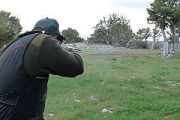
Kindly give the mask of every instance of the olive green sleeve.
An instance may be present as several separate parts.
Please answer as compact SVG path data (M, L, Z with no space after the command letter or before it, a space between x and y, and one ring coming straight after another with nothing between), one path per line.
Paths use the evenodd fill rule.
M42 75L51 74L69 77L74 77L83 73L84 71L83 61L80 55L66 50L59 45L58 41L54 39L50 36L44 35L45 34L40 34L32 40L32 41L27 48L27 49L24 56L24 65L26 70L29 74L31 76L37 76Z
M66 50L60 45L59 45L58 41L54 39L51 37L46 37L40 48L39 54L38 57L38 64L42 70L55 75L59 75L69 77L74 77L83 73L84 71L83 61L80 55L76 53L71 52Z

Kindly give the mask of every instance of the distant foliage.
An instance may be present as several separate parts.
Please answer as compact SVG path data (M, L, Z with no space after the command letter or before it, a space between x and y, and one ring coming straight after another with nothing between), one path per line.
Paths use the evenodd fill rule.
M94 32L88 40L89 43L93 43L114 44L118 44L120 46L125 46L130 39L132 39L134 35L133 34L132 30L129 24L130 20L126 20L126 18L124 16L113 13L114 14L111 14L107 17L103 17L103 20L99 20L101 21L93 28L95 29Z
M133 40L135 41L130 41L126 46L127 48L136 49L148 49L149 48L148 43L147 41L141 41Z
M77 30L70 28L69 27L66 31L66 29L62 31L62 35L67 39L63 42L67 43L71 43L82 42L83 40L80 36L79 38L79 34Z
M147 49L148 48L148 44L147 41L137 41L137 46L135 46L139 49Z
M166 28L170 28L172 33L173 33L175 37L178 34L179 37L180 16L180 1L178 0L154 0L154 2L150 4L150 8L147 8L147 13L148 11L149 17L148 16L147 20L150 24L154 24L161 29L161 33L162 33L164 40L164 44L163 55L166 56L168 55L168 42L166 32L165 33Z
M136 36L136 40L140 41L144 41L142 40L147 41L148 38L151 37L151 33L150 28L140 28L136 33L135 38Z
M109 36L110 34L110 39L111 43L116 44L119 46L123 47L127 45L127 44L133 37L133 32L128 24L116 23L118 24L113 25L111 29L110 28L110 32Z
M21 27L19 19L14 16L13 15L12 17L10 12L0 11L0 47L1 47L5 44L6 44L10 41L14 39L17 35L19 35L22 29L22 27Z

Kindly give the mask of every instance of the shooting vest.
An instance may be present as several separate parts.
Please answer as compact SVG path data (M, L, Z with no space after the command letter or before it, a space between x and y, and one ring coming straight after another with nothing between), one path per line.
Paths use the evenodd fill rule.
M35 117L40 119L37 120L39 120L43 117L43 113L45 105L45 101L47 92L47 85L49 74L45 77L29 76L29 75L26 71L23 65L23 57L26 49L28 45L39 33L37 33L29 32L22 35L7 45L7 46L2 52L0 56L0 120L28 120Z

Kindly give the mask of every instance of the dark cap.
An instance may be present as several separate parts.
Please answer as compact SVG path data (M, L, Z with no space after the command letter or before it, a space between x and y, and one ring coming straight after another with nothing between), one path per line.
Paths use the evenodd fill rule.
M59 30L59 26L58 22L54 19L51 19L47 18L45 19L39 20L35 25L33 29L37 28L41 28L43 32L44 30L45 32L45 34L52 35L59 35L59 39L62 40L66 39L61 35L60 34Z

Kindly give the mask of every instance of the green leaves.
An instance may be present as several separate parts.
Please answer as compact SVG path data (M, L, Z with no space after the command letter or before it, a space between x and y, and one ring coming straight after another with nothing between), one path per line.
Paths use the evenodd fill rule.
M165 57L168 53L168 44L166 35L165 30L166 28L170 28L171 29L171 33L173 33L173 36L176 36L176 30L179 29L180 24L179 20L180 22L180 4L179 0L155 0L154 3L152 3L150 4L151 8L147 8L147 13L148 11L149 17L148 16L147 20L150 24L154 24L161 29L162 35L163 35L165 44L164 45L163 54ZM176 41L175 39L174 41ZM172 39L172 36L171 37Z
M145 40L146 41L150 36L151 38L151 32L149 27L147 28L142 28L137 31L136 35L136 39L141 41Z
M110 37L112 42L115 43L119 43L120 46L126 46L126 44L131 40L129 39L133 38L133 33L129 25L124 23L116 23L115 26L114 24L110 30Z
M117 14L113 13L114 14L111 14L107 17L103 17L103 20L99 20L101 21L93 28L95 29L94 33L89 39L88 37L88 42L98 43L102 43L106 44L107 42L113 44L119 44L121 46L125 46L128 41L133 37L133 33L129 24L130 20L128 20L122 15Z
M153 23L154 25L154 22L157 26L161 27L160 26L164 28L169 26L173 23L175 23L179 22L179 18L180 12L179 4L178 0L155 0L154 3L152 3L150 4L151 8L147 8L147 13L148 11L149 17L147 19L149 23Z
M0 47L2 47L2 45L6 44L13 39L21 32L22 28L19 22L19 19L13 16L11 16L10 12L0 11Z
M63 29L62 34L66 39L65 42L68 43L82 42L83 40L83 39L79 37L79 34L77 30L70 28L66 29L68 30L64 30Z

